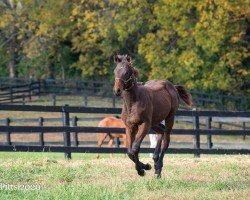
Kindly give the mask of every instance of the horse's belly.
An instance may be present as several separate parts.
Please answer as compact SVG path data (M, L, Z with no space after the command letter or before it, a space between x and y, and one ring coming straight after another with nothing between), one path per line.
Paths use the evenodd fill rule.
M159 90L161 91L154 92L153 99L153 110L152 121L152 125L157 125L167 117L170 112L171 108L171 98L168 93L167 90Z
M123 135L125 134L116 133L112 133L111 136L115 138L123 138Z

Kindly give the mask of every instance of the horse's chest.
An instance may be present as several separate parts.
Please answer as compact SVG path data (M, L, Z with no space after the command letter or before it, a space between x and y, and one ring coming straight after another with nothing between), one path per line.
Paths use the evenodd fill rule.
M141 117L137 114L131 114L133 113L129 114L126 120L126 124L129 126L138 125L142 123L142 121Z
M145 122L145 108L140 106L134 106L130 111L126 110L126 119L125 121L127 126L131 126L130 127L135 125L139 125L143 123L144 120Z

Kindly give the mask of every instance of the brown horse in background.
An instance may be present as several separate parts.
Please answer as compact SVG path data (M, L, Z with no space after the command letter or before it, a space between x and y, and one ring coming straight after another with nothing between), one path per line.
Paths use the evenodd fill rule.
M109 136L109 141L108 146L111 147L112 147L114 142L114 138L121 138L123 139L124 147L127 147L126 142L126 136L125 134L115 133L99 133L98 135L98 139L97 146L100 147L101 147L105 139ZM124 122L120 118L111 116L112 117L107 117L100 121L98 125L98 127L102 127L117 128L125 128ZM97 153L96 158L98 158L101 156L98 154ZM111 156L113 155L111 154L110 154Z
M129 158L135 163L135 167L139 175L142 176L145 174L145 170L151 170L151 165L140 162L138 156L141 143L148 132L149 132L150 128L157 134L157 145L155 149L153 157L155 172L157 178L161 177L161 173L163 165L163 160L165 152L168 149L170 140L170 135L174 122L174 118L181 99L188 105L192 104L191 94L182 86L175 86L170 82L166 80L152 80L145 83L146 85L138 84L136 78L138 70L133 67L129 56L117 55L115 57L115 62L117 65L114 71L115 77L114 90L114 94L123 98L122 119L126 126L126 132ZM165 119L165 127L160 123Z

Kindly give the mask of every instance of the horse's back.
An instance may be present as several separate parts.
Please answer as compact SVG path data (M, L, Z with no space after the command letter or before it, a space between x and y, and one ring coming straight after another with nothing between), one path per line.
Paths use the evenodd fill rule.
M174 114L177 109L179 104L178 93L174 85L170 82L166 80L152 80L145 83L145 86L150 92L153 105L153 115L152 120L153 124L155 124L159 123L168 116L172 111Z
M168 97L171 97L172 101L175 101L179 103L178 96L178 92L174 85L171 82L167 80L151 80L145 83L145 87L149 88L155 96L159 97L164 97L164 94L167 94Z
M106 117L102 120L99 122L98 127L115 127L124 128L125 126L122 120L112 116L108 117Z
M125 125L123 121L122 120L122 119L111 116L107 117L104 118L104 119L99 122L98 127L117 128L125 128ZM98 134L103 134L107 135L108 134L109 136L122 138L124 134L114 133L109 134L107 133L100 133Z
M165 90L167 83L167 81L163 80L149 80L151 81L147 81L144 86L151 89L151 90L156 91Z

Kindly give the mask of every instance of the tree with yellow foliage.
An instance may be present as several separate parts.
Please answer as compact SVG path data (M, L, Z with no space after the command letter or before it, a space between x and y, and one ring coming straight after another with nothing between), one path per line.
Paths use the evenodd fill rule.
M82 77L86 79L113 79L113 57L114 53L129 54L133 59L133 64L140 69L140 80L157 79L169 79L178 84L184 84L190 89L206 91L220 91L235 94L239 93L243 94L249 91L250 69L250 21L250 14L248 2L244 0L233 1L227 0L190 0L186 1L178 0L89 0L79 0L75 1L67 0L36 1L30 0L17 1L11 0L1 0L0 9L0 46L0 59L9 55L7 65L11 66L11 55L17 54L22 56L18 64L18 70L20 74L39 77L60 77L65 78L75 76ZM17 46L14 51L10 46ZM11 45L14 40L16 45ZM2 65L0 60L0 69Z

